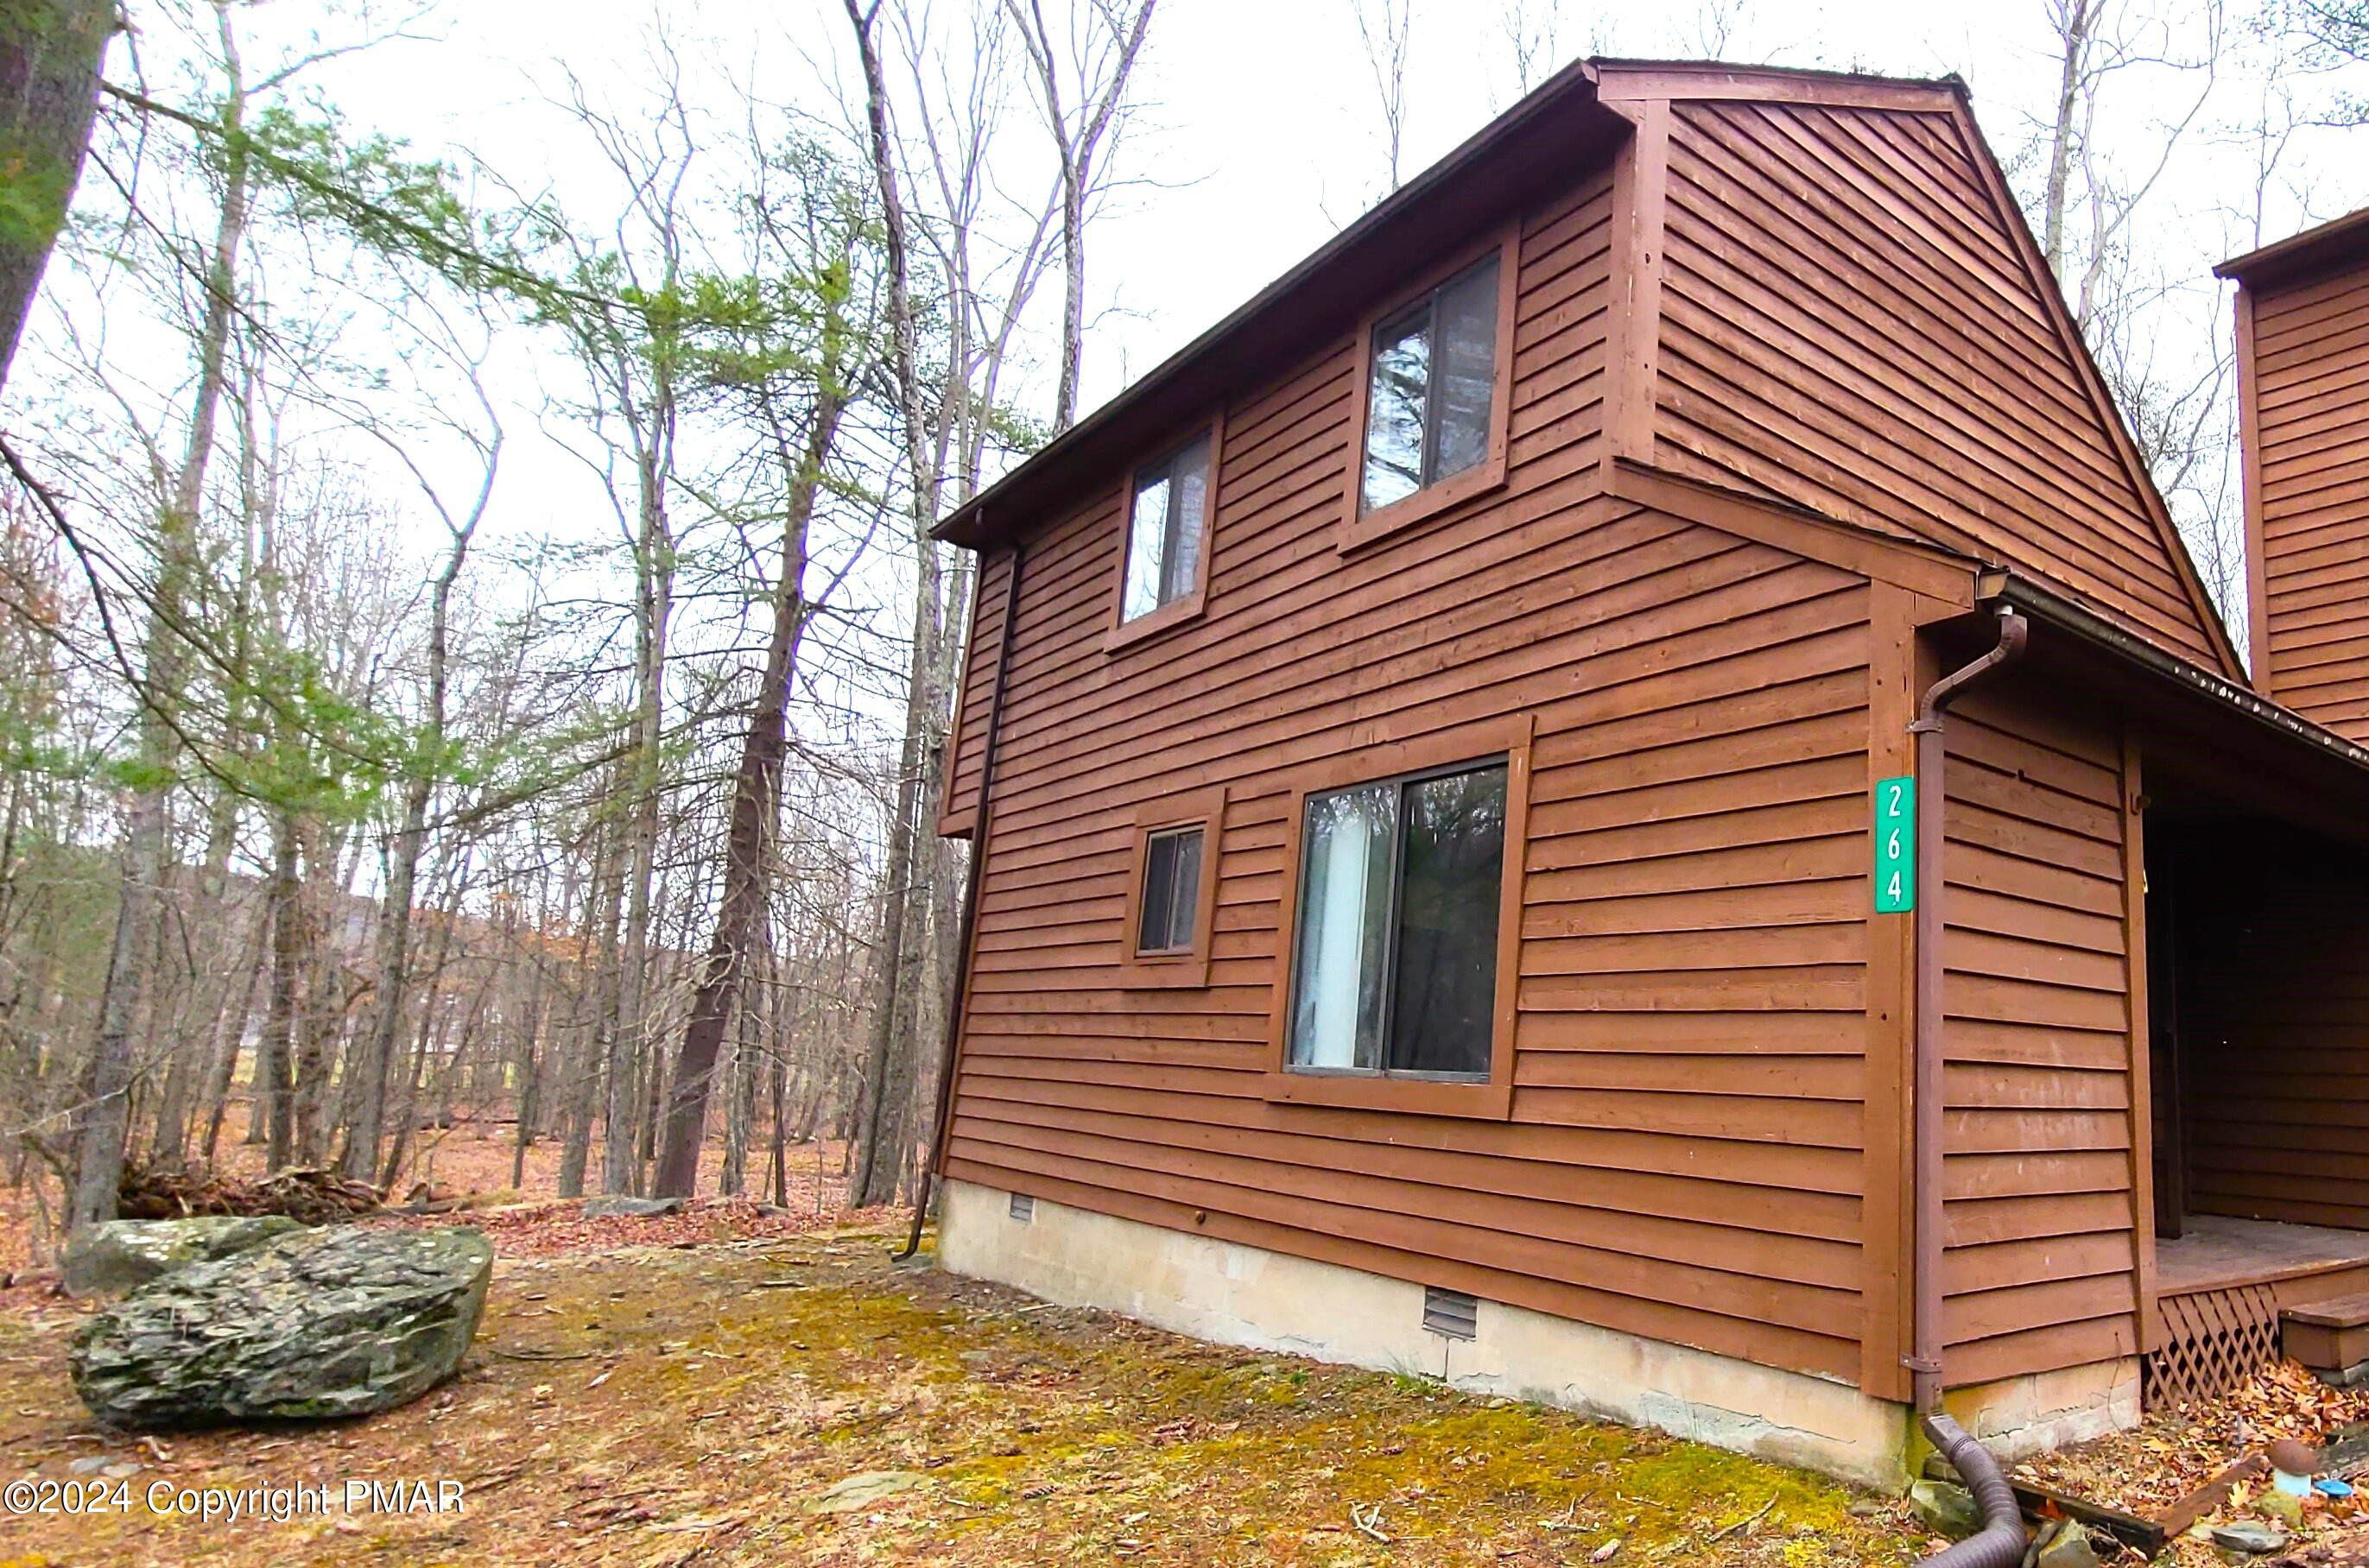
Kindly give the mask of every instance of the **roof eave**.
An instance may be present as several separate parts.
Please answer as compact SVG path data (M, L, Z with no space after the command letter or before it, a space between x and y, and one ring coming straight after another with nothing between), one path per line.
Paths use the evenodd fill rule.
M2286 280L2346 262L2369 263L2369 207L2220 263L2214 275L2253 287Z
M1625 132L1629 122L1596 104L1597 62L1585 59L1563 68L1524 99L1389 196L1246 302L944 519L932 532L940 540L980 548L1003 531L990 519L1040 475L1066 465L1073 455L1090 452L1113 431L1170 393L1226 344L1265 320L1289 299L1439 200L1469 172L1534 131L1551 116L1601 112L1608 139Z
M2144 670L2186 689L2265 729L2360 770L2369 781L2369 750L2241 684L2196 664L2080 605L2048 586L2008 569L1987 574L1978 595L1983 603L2004 603Z

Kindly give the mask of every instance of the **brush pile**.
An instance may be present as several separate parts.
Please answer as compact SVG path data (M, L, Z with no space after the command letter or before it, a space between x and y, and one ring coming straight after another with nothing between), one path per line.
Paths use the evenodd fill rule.
M178 1171L128 1164L119 1187L118 1216L124 1219L169 1219L202 1215L250 1216L282 1215L306 1225L330 1224L376 1211L383 1205L382 1190L321 1167L291 1168L259 1178L224 1177L200 1166Z

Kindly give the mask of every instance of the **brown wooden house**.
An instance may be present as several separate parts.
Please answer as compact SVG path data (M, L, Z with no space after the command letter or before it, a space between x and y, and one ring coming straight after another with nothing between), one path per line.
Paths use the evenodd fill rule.
M1562 74L947 521L981 574L940 830L974 840L974 910L939 1157L945 1265L1220 1338L1448 1376L1879 1481L1899 1473L1912 1397L1938 1392L2002 1446L2042 1447L2135 1420L2144 1395L2261 1354L2285 1305L2369 1285L2369 889L2350 846L2369 826L2369 752L2280 704L2335 647L2369 646L2328 561L2366 559L2361 372L2310 381L2353 411L2349 459L2330 404L2303 416L2351 510L2305 512L2283 457L2265 459L2273 553L2272 579L2265 694L2254 692L1953 82L1590 61ZM2257 287L2249 393L2265 429L2309 333L2360 349L2363 307L2281 261L2279 292ZM1934 683L1997 647L1923 743L1911 727ZM2311 686L2326 724L2369 715L2349 677Z

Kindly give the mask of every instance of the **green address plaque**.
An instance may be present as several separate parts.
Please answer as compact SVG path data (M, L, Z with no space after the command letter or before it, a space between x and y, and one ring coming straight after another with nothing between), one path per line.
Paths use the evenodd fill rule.
M1874 867L1875 911L1879 913L1912 912L1916 904L1916 779L1909 775L1879 780L1874 790Z

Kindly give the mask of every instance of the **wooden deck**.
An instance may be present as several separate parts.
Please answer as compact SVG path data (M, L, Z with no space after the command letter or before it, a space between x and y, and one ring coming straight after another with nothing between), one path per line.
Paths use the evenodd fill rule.
M2369 1231L2209 1216L2189 1216L2181 1238L2157 1240L2156 1267L2158 1294L2169 1296L2249 1285L2276 1285L2282 1306L2356 1291L2369 1284Z
M2211 1398L2252 1376L2282 1353L2283 1312L2369 1290L2369 1231L2211 1216L2190 1216L2181 1238L2157 1240L2155 1299L2147 1322L2145 1396L2150 1408L2164 1408L2199 1397Z

